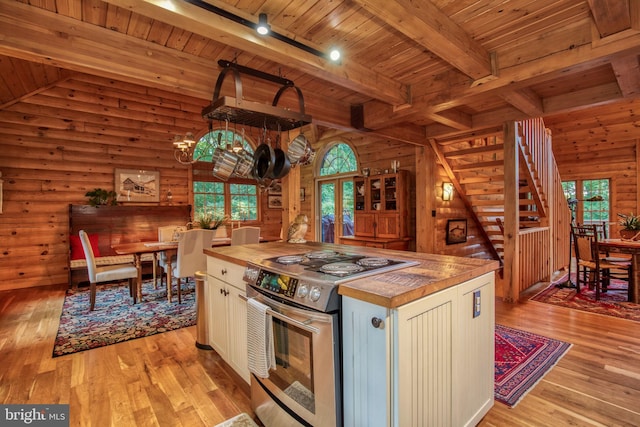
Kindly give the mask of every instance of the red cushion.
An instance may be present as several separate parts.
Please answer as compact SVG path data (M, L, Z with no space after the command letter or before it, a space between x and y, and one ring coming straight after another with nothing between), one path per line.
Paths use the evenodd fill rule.
M71 260L85 259L85 255L80 237L77 235L70 235ZM100 252L98 244L98 234L89 234L88 236L92 247L93 253L95 257L101 257Z

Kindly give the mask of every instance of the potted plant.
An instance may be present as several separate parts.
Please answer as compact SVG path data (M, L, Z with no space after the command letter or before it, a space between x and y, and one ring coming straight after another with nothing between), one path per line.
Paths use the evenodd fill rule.
M85 193L85 197L89 197L89 203L91 206L110 205L114 206L117 205L117 193L114 191L109 191L104 189L98 188L94 189Z
M199 215L197 222L202 229L217 229L221 226L226 224L228 220L228 216L216 216L210 212L206 212Z
M622 214L617 215L621 218L618 223L621 227L620 234L621 238L626 239L631 239L635 240L640 233L640 216L629 213L628 215Z

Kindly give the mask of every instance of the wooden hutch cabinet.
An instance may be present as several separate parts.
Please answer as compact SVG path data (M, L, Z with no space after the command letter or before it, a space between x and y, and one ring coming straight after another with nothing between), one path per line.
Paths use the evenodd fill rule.
M341 236L340 243L361 246L366 246L392 249L407 250L410 239L407 235L409 182L407 171L401 169L395 173L390 173L354 178L354 195L355 201L354 236Z

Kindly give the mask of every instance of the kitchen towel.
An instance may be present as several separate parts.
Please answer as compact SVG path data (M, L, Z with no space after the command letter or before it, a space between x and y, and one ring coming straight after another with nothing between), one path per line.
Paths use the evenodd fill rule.
M269 307L253 298L247 299L247 334L248 356L248 365L250 372L261 378L269 378L269 369L276 368L275 351L272 328L272 316L267 312Z

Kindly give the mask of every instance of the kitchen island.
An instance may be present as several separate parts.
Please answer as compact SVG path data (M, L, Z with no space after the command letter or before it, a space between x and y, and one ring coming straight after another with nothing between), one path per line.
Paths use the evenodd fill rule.
M475 425L493 405L494 345L494 272L499 266L495 261L320 243L292 244L281 242L266 243L204 250L210 257L210 277L220 276L219 263L230 263L241 268L248 261L258 261L269 257L288 256L312 251L325 250L414 261L417 265L340 283L338 292L342 297L342 344L344 426ZM226 292L211 290L213 294Z

